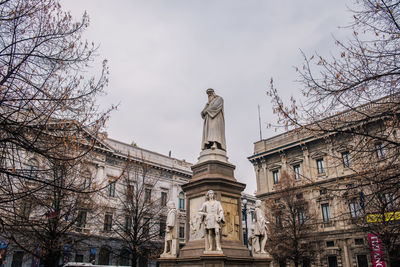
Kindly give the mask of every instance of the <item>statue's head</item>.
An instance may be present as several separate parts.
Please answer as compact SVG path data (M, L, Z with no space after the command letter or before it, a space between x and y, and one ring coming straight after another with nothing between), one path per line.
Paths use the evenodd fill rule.
M214 199L215 197L215 192L213 190L209 190L206 194L206 199L211 200L209 199Z
M261 207L262 202L260 201L262 200L256 200L255 205L255 207Z
M216 96L215 93L214 89L210 88L206 90L206 92L208 96L209 99L212 99Z
M167 203L167 207L170 209L175 209L175 202L174 201L170 201Z
M215 93L214 89L210 88L209 87L206 91L207 95L214 94Z

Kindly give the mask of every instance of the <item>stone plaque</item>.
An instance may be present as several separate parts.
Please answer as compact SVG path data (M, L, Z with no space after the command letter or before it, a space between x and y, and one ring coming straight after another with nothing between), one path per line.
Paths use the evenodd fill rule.
M240 241L239 232L240 234L239 228L240 226L238 210L238 200L239 199L226 196L221 196L221 203L224 211L225 223L222 229L222 233L223 239L228 240Z
M190 216L189 223L190 231L189 240L196 240L203 239L204 237L204 224L201 223L201 217L198 213L202 205L205 201L205 196L199 196L201 197L191 198L190 201Z

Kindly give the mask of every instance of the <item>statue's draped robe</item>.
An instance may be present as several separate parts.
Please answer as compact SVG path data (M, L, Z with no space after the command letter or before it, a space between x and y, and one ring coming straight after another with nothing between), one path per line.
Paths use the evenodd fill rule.
M204 123L202 141L202 150L206 149L206 145L210 142L218 142L221 146L222 149L226 151L225 128L224 116L223 109L223 98L217 95L211 102L207 104L202 113L203 114L205 113L204 117L203 115Z
M177 235L176 218L177 214L176 209L170 209L168 212L166 223L166 228L170 230L168 231L166 231L165 238L166 241L175 239L176 237L177 239Z
M255 216L254 231L254 235L259 235L263 236L267 234L267 229L266 222L264 217L263 212L260 208L256 208L255 211Z
M215 200L213 201L208 201L204 202L200 210L205 216L204 221L205 225L205 229L213 229L217 228L220 229L220 224L224 222L224 220L225 222L223 209L220 202ZM218 217L220 217L220 223L217 220Z

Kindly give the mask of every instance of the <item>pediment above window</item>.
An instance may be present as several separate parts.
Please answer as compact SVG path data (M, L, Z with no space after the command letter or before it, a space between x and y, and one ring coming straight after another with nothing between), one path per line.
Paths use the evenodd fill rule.
M293 158L292 158L288 160L288 164L291 165L297 165L302 163L303 162L303 158L297 157Z
M272 171L280 169L282 166L283 165L277 164L272 164L268 166L268 169Z
M311 157L312 158L314 159L321 158L325 157L327 154L327 153L322 151L318 151L318 152L312 154Z

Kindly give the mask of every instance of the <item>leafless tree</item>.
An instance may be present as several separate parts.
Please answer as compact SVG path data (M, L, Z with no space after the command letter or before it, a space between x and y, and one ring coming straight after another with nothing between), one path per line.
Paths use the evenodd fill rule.
M269 221L268 228L269 243L268 247L272 256L280 261L285 261L288 259L292 261L296 267L303 262L312 260L317 248L314 235L317 227L316 214L310 206L310 200L306 199L301 190L299 190L294 178L286 172L283 172L280 180L276 187L276 196L266 203L266 210L271 212L266 214Z
M43 182L25 180L14 182L14 189L17 195L22 195L22 198L14 198L14 201L1 205L0 211L1 217L1 236L10 241L20 249L34 256L45 266L51 267L58 266L61 256L87 238L82 230L86 227L87 214L95 216L97 206L91 179L81 172L84 167L80 161L63 161L55 160L41 163L46 166L47 172L42 172L40 177L35 177ZM28 190L30 194L21 194L18 192ZM82 193L86 191L91 193Z
M122 260L130 260L133 267L137 265L137 261L141 258L148 258L159 254L164 244L163 239L165 228L167 195L156 197L160 179L163 174L162 172L151 167L144 159L140 162L136 162L129 158L124 173L120 179L120 185L116 195L119 199L121 206L116 212L116 219L112 231L122 240L125 247L125 255L121 255Z
M336 190L338 194L350 194L350 188L362 193L365 200L363 204L365 210L364 223L368 214L388 213L387 205L381 197L389 194L395 211L399 210L400 171L399 165L399 131L400 89L399 85L400 71L399 61L400 51L399 41L400 35L400 1L372 0L358 0L352 10L354 23L348 26L354 31L349 41L335 40L339 52L328 59L318 54L309 57L304 54L304 65L297 69L302 87L303 102L292 98L288 104L283 101L272 81L268 94L271 98L274 112L278 115L278 124L284 126L293 135L298 135L302 138L311 137L322 138L331 148L329 156L353 171L351 176L345 178L348 183L348 188ZM387 223L391 229L400 227L400 220L394 219L387 222L367 223L359 230L371 231L381 237L384 248L391 256L398 237L398 230L393 231L388 238Z
M83 40L82 35L90 22L86 13L79 22L74 22L70 14L62 11L58 0L5 0L0 2L0 160L0 184L11 186L10 179L33 180L34 176L28 174L26 170L26 156L30 153L52 160L67 161L82 157L92 149L99 132L107 118L110 110L100 112L96 103L97 96L101 95L107 82L108 69L105 61L100 75L97 79L89 76L87 71L95 55L96 47ZM14 201L8 192L0 192L0 203ZM60 146L75 152L66 154ZM35 169L33 171L39 174L48 170Z

